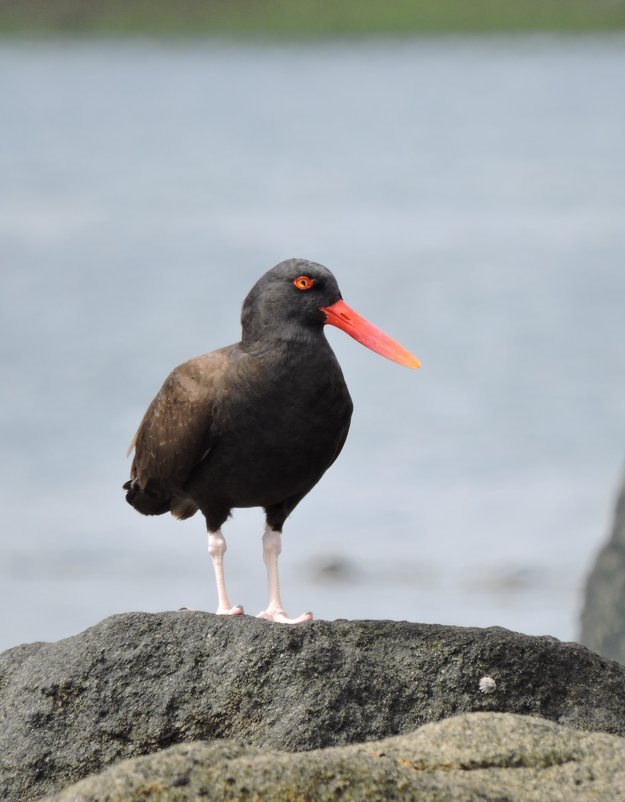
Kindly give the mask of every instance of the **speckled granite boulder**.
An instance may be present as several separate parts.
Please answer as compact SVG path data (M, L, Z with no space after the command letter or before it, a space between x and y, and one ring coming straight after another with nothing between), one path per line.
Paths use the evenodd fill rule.
M229 741L178 745L149 756L124 761L99 774L82 781L48 800L54 802L181 802L248 800L258 802L358 800L362 802L391 802L417 799L421 802L494 802L612 802L625 799L625 739L603 734L578 732L541 719L494 713L473 713L426 725L410 734L360 745L327 749L297 754L270 752Z
M297 751L358 743L412 731L423 724L465 712L492 711L534 714L575 728L625 733L625 668L592 653L579 645L516 634L503 629L470 629L387 621L319 622L294 627L274 625L249 617L226 618L198 612L152 614L134 613L112 617L78 635L55 643L24 645L0 654L0 799L9 802L37 799L123 759L148 754L181 742L233 738L263 749Z
M599 554L587 582L584 607L581 619L581 641L589 648L605 656L625 664L625 483L617 502L612 532L608 541Z

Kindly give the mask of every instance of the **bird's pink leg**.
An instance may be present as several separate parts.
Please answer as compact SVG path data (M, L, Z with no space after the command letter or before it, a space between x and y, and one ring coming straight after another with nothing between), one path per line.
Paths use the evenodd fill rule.
M226 590L223 563L223 558L227 548L225 540L220 530L208 533L208 550L211 557L215 573L219 604L217 612L218 615L239 615L244 613L243 607L239 605L231 606Z
M280 594L278 567L278 557L281 551L281 532L274 530L267 526L263 535L263 559L266 566L269 592L269 601L266 610L260 612L256 617L279 623L293 624L309 621L313 619L312 613L308 612L296 618L289 618L283 607Z

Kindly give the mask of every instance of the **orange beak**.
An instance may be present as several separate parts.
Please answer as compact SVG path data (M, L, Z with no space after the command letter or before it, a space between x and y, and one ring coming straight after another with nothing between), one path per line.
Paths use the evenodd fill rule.
M326 317L326 323L333 325L341 329L369 349L389 359L407 367L415 369L420 367L420 361L402 346L349 307L342 299L329 306L320 308Z

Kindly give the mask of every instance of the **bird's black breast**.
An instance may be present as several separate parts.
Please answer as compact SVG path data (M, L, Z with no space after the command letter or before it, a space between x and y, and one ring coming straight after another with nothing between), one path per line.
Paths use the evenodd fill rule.
M339 365L329 346L311 349L292 346L286 352L253 355L242 353L237 355L238 365L234 368L228 394L214 411L212 448L206 458L192 474L187 484L187 490L203 511L217 505L224 507L272 506L307 493L336 459L344 444L352 413L352 402Z

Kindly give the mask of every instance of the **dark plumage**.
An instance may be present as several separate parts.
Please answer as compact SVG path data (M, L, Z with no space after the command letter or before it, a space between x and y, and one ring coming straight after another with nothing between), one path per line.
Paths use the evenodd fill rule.
M135 448L130 481L125 484L127 502L144 515L159 515L169 511L178 518L189 518L199 509L206 519L220 598L219 613L239 613L243 609L229 605L223 578L224 541L220 529L234 507L261 507L265 509L267 526L263 540L270 587L270 604L262 616L280 621L307 620L311 614L288 620L279 597L277 566L281 532L285 519L336 459L346 440L352 412L352 402L337 360L324 335L323 325L330 321L356 336L369 325L364 337L380 334L385 342L364 343L414 368L419 363L395 343L358 317L342 301L337 282L330 271L314 262L292 259L279 264L260 278L242 304L242 341L188 361L173 370L150 405L130 446ZM355 331L350 331L349 313L358 319ZM400 349L391 356L389 348Z

